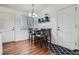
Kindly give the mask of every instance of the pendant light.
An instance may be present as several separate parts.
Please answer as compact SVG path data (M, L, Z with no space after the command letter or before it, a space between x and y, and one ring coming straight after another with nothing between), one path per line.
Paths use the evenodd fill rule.
M32 18L37 17L37 13L36 15L34 7L36 7L34 6L36 5L32 4L32 11L33 12L29 13L29 17L34 17Z

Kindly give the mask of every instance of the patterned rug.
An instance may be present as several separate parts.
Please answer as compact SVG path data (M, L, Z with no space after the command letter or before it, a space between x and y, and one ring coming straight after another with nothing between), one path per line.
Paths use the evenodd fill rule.
M57 55L76 55L76 53L73 53L75 52L71 50L64 47L58 46L60 45L53 44L48 48Z

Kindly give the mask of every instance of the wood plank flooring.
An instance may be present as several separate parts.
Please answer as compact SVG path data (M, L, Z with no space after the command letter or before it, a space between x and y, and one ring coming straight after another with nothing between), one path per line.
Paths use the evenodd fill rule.
M54 53L50 51L49 51L46 49L44 49L34 45L34 44L29 42L28 40L23 40L25 41L18 41L14 43L15 42L11 42L3 44L3 55L54 55Z

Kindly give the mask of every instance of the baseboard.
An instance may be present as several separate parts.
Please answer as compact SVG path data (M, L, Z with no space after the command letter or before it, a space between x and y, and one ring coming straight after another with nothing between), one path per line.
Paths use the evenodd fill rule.
M26 39L22 40L18 40L14 42L26 41L27 40L28 41L30 39Z
M9 42L3 42L3 44L13 43L17 41L11 41Z
M16 41L4 42L3 44L13 43L22 41L26 41L27 40L28 41L30 39L26 39L24 40L20 40Z
M14 41L20 41L27 40L29 39L18 39Z

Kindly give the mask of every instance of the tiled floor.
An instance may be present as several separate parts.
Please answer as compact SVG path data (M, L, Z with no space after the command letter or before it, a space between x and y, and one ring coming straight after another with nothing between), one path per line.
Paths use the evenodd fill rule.
M71 50L68 49L55 44L53 44L50 46L50 50L56 54L57 55L75 55L75 53Z

